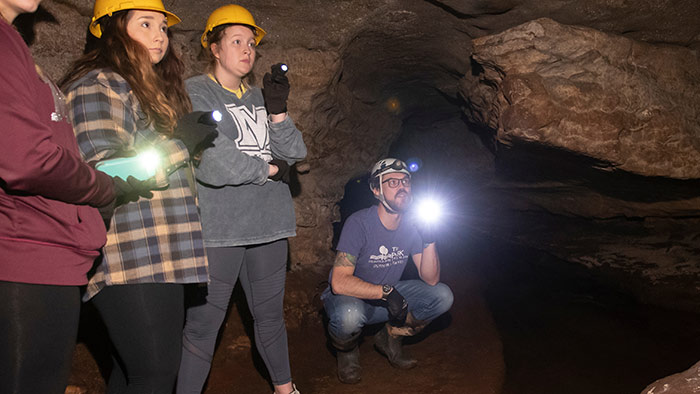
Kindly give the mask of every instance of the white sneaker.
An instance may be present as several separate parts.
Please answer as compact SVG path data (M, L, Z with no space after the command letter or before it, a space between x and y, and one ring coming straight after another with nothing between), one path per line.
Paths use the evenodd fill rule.
M300 394L300 393L297 389L295 385L293 383L293 391L288 394ZM275 394L275 392L272 393Z

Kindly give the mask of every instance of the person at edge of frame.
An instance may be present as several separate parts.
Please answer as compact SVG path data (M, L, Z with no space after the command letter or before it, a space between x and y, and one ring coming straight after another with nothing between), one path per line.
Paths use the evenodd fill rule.
M113 179L83 162L65 109L65 97L35 62L27 46L12 24L19 14L37 12L40 0L0 0L0 122L2 133L0 155L0 392L62 394L69 379L72 355L77 335L80 309L80 287L87 282L87 273L105 242L105 227L100 214L108 217L112 214L115 199L126 197L118 194Z

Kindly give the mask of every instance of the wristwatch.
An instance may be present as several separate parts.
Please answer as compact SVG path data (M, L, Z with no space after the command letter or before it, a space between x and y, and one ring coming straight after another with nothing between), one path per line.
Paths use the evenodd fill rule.
M385 283L382 287L382 300L386 301L387 298L389 294L393 289L393 286L386 284Z

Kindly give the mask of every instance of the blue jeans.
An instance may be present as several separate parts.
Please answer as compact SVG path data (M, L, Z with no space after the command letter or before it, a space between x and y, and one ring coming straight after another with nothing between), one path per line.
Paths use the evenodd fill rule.
M360 332L363 326L389 321L388 311L375 300L365 300L349 296L333 294L328 287L324 292L321 298L324 303L324 307L329 318L328 330L331 335L340 340L349 339ZM432 287L421 280L407 280L398 282L394 287L407 301L409 311L415 319L428 322L434 319L449 310L453 302L453 293L447 285L440 283Z

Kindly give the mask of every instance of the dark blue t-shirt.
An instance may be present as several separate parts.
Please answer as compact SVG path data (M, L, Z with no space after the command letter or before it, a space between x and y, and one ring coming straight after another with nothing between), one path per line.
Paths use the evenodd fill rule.
M410 255L422 253L422 241L414 225L404 218L396 230L389 230L384 227L379 218L377 205L353 213L347 220L342 230L337 249L338 252L344 252L357 257L354 276L373 284L384 284L395 285L399 280L406 266L407 261Z

